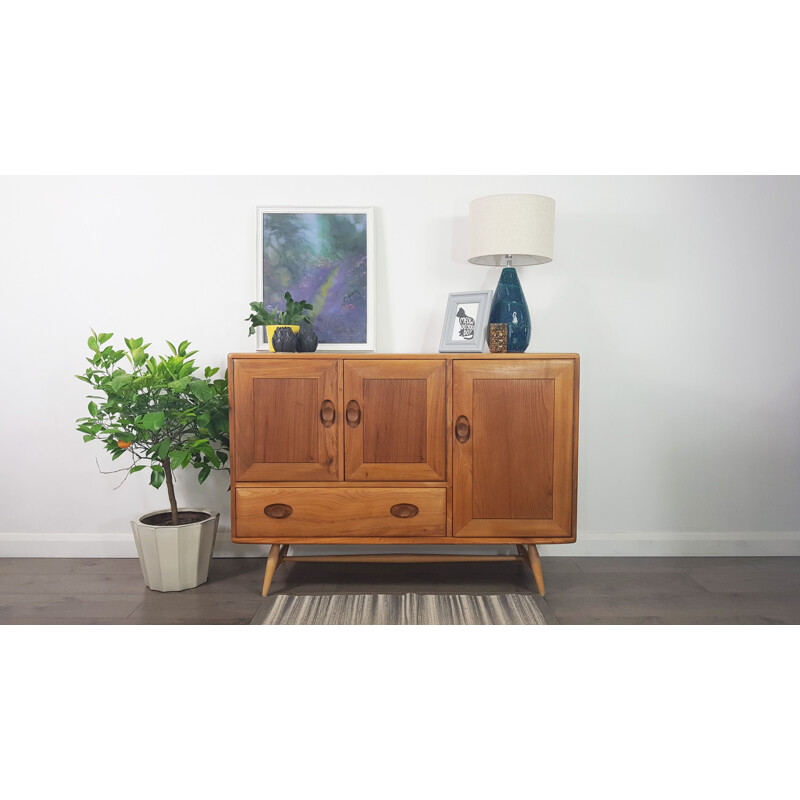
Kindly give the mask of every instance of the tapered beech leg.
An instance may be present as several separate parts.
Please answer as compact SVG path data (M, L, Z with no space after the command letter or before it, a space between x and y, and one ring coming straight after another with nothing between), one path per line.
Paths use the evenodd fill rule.
M282 563L288 554L289 549L289 545L282 545L279 552L278 563L278 567Z
M281 547L279 544L273 544L268 555L262 592L262 597L266 597L274 575L278 565L278 558Z
M537 549L535 545L528 545L528 559L533 572L537 587L541 596L545 597L545 588L541 560Z

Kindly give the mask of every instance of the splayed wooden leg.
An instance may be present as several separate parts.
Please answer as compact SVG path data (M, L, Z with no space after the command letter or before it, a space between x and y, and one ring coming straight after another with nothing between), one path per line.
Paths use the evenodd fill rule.
M274 575L278 565L278 559L281 547L279 544L273 544L268 555L262 592L262 597L266 597Z
M277 566L281 565L288 554L289 549L290 545L282 545L280 549Z
M528 545L528 559L533 572L537 587L541 596L545 597L545 588L541 560L537 549L535 545Z

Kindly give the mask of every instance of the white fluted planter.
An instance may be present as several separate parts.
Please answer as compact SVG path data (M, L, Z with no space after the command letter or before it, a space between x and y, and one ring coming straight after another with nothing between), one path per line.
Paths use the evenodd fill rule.
M146 585L153 590L165 592L170 591L180 591L198 586L207 581L210 562L213 551L220 513L207 509L180 509L180 513L189 511L209 514L209 518L202 521L175 526L146 524L143 520L159 513L170 513L168 509L160 512L150 512L131 524L136 546Z

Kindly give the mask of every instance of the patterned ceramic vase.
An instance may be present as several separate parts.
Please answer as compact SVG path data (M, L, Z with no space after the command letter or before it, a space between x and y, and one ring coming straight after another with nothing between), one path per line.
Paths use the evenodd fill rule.
M507 352L525 352L530 342L532 329L528 307L522 291L516 269L512 267L507 267L502 270L501 276L494 294L488 323L505 323L507 327ZM487 335L490 329L487 325Z
M297 352L315 352L318 345L318 337L311 327L303 327L300 331L297 337Z
M273 334L272 341L273 348L275 352L295 352L296 348L296 343L297 337L290 327L278 327Z

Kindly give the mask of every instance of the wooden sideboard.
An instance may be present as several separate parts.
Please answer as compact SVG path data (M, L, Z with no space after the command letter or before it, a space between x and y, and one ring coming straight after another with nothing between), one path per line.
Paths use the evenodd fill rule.
M271 544L262 594L266 595L276 568L285 560L431 561L436 560L526 560L531 566L541 595L545 590L537 544L575 542L576 532L579 358L576 354L445 354L407 355L279 354L230 354L229 361L231 460L232 542ZM518 546L516 555L438 555L288 556L290 544L501 544Z

